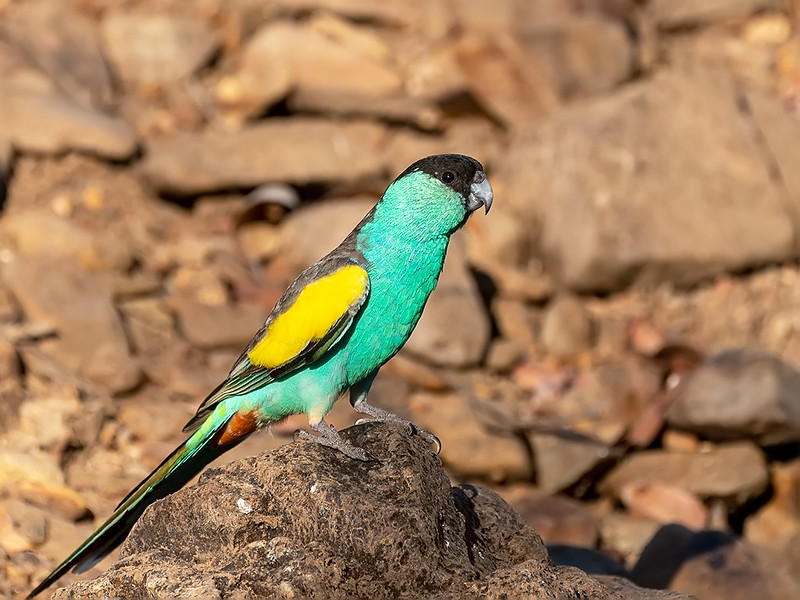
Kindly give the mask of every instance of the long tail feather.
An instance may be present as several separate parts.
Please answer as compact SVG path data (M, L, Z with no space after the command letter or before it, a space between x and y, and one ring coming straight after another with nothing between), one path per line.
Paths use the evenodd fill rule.
M174 451L120 503L114 512L95 532L28 594L26 600L33 598L51 585L70 570L81 574L88 570L124 541L134 524L148 506L183 487L214 458L237 445L247 437L244 431L238 436L230 436L228 425L236 416L235 412L232 417L213 428L202 428Z

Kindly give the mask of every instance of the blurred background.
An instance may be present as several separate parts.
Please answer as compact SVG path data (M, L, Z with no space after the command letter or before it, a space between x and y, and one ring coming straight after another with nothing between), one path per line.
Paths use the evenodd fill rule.
M370 399L436 433L444 443L440 457L454 480L492 486L550 543L553 559L602 572L627 572L640 585L685 590L704 598L800 598L800 61L800 2L793 0L13 0L0 2L0 597L17 597L67 555L183 437L179 432L202 399L221 380L293 277L341 241L398 173L421 156L442 152L470 153L485 165L496 194L494 208L454 237L440 284L408 346L381 371ZM288 442L303 417L275 425L223 457L227 461ZM333 425L346 428L356 417L345 400L330 414Z

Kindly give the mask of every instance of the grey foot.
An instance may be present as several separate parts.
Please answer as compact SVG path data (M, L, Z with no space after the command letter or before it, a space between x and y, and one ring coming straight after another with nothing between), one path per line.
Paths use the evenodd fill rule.
M410 435L418 435L423 438L426 442L434 446L438 455L441 451L442 445L438 437L432 433L415 425L409 421L389 411L368 404L362 400L353 403L353 408L360 413L369 415L369 417L356 420L356 424L379 421L403 424L408 430Z
M336 449L352 459L366 462L376 460L363 449L355 446L341 437L334 427L322 420L316 424L310 424L312 429L320 435L315 435L303 430L299 430L295 431L294 436L295 441L299 440L312 441L328 447Z

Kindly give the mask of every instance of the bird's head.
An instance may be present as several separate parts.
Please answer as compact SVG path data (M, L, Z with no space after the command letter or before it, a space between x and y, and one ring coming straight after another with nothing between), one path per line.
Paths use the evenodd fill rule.
M477 160L468 156L456 154L443 154L426 157L412 164L392 182L383 196L382 204L399 218L423 235L436 235L449 234L463 225L471 213L482 207L488 212L492 204L493 192L482 166Z

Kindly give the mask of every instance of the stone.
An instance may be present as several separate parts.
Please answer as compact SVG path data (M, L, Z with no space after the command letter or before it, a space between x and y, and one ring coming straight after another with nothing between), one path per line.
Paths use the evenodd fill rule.
M131 355L127 338L109 292L99 277L79 268L72 262L65 259L34 258L17 255L3 264L2 275L29 319L51 322L59 332L58 338L41 342L40 349L58 363L113 392L123 392L131 389L139 383L141 376L140 368Z
M4 251L18 252L28 257L51 259L66 258L91 271L125 271L131 266L133 259L131 249L117 237L107 236L79 225L74 221L44 209L33 209L5 214L0 226L0 246Z
M746 519L744 525L744 536L750 542L764 547L783 548L788 548L793 538L800 535L800 459L795 459L784 463L776 462L771 465L773 494L769 501L755 513Z
M0 486L17 485L21 482L30 482L36 484L53 484L64 485L64 475L54 459L43 452L10 448L0 448Z
M439 130L443 125L443 115L441 109L435 104L425 99L397 95L371 99L366 103L363 96L348 92L331 92L321 93L299 88L289 96L287 103L292 111L300 113L316 113L340 115L347 118L370 118L392 123L407 124L423 130Z
M662 524L674 523L682 525L694 530L700 530L707 524L709 519L708 510L702 502L693 494L679 487L661 482L652 482L644 484L633 483L621 488L619 494L622 501L632 514L645 517Z
M40 447L58 452L67 446L73 435L73 425L83 408L77 393L58 393L54 390L43 397L27 398L20 408L18 429L35 437Z
M630 455L611 471L601 484L601 490L619 497L624 486L635 484L642 485L655 482L665 483L685 490L703 498L726 498L741 504L763 492L769 482L764 455L756 446L748 442L733 442L720 445L703 452L691 453L649 450Z
M465 76L470 92L489 115L509 126L525 125L552 112L558 107L559 97L552 83L542 76L542 69L536 55L528 56L518 40L510 36L494 37L467 34L460 39L456 50L458 63Z
M604 552L590 548L556 544L548 544L548 553L554 564L559 565L575 567L594 576L601 575L615 575L623 577L627 576L627 569L616 560Z
M112 596L226 597L315 596L354 598L432 597L443 600L468 597L498 598L517 593L573 599L590 597L633 598L637 595L610 595L604 586L576 569L551 566L541 538L492 492L469 484L452 488L438 460L422 440L399 427L371 424L347 429L342 434L382 460L363 463L352 461L337 451L312 443L289 444L266 454L207 470L197 485L169 496L147 510L121 548L121 560L97 579L75 583L55 593L54 598L79 600L102 594Z
M500 492L505 500L512 506L527 523L531 525L548 545L561 545L588 548L596 547L599 536L599 529L594 517L588 508L582 503L572 498L545 494L536 488L525 486L515 486L510 489L504 489Z
M262 111L292 90L299 90L306 96L347 95L361 97L362 101L394 95L401 91L402 81L385 59L389 56L387 49L379 59L353 44L352 37L337 36L333 37L316 28L279 21L265 26L250 39L243 53L241 68L221 81L217 88L217 100L228 108L232 108L248 116ZM383 43L368 30L359 30L360 34L369 36L373 44L383 47Z
M762 10L770 8L777 8L779 3L769 0L715 0L703 2L696 2L692 0L654 0L647 5L647 10L653 20L662 28L675 28L704 26L726 21L745 18Z
M662 525L646 517L636 516L626 512L614 511L603 516L600 520L601 547L620 556L624 559L625 565L631 569L639 558L643 550Z
M780 180L786 188L793 209L790 213L795 229L800 227L800 174L794 166L800 158L800 150L797 146L796 141L800 135L800 121L785 106L781 100L755 87L746 87L744 91L747 104L755 123L763 137L771 160L780 175Z
M631 572L632 581L646 587L667 588L687 592L705 600L742 600L756 597L771 600L781 600L798 597L800 587L785 574L769 562L750 544L728 533L717 531L693 532L679 525L667 525L662 527L645 549L640 559Z
M3 486L3 493L37 507L49 515L57 515L71 521L78 521L91 516L91 512L82 496L70 488L63 485L50 482L38 481L15 481Z
M110 106L113 93L113 81L100 45L95 25L90 18L67 3L50 0L37 0L16 5L3 16L3 33L52 81L54 86L68 95L70 99L87 108Z
M314 118L295 117L291 119L277 118L233 132L208 131L200 133L185 133L153 140L150 144L142 168L147 179L161 192L179 195L191 195L231 188L253 187L270 182L288 182L302 184L317 182L337 183L377 176L383 169L381 143L386 131L378 124L360 121L341 123Z
M665 415L671 425L714 439L752 438L765 445L800 441L800 371L778 357L752 350L729 350L708 358L684 379L675 391L675 399Z
M587 11L583 14L532 25L521 25L520 39L527 57L538 61L556 95L561 98L571 98L608 92L633 76L636 65L634 48L631 38L622 20L616 20Z
M288 262L292 271L297 274L320 259L338 245L372 208L379 199L374 197L357 197L345 199L333 199L304 206L288 215L279 227L279 257Z
M205 20L195 16L180 16L173 14L139 14L110 11L101 19L100 28L106 53L117 74L122 81L146 88L173 84L192 75L209 61L217 46L215 32Z
M441 459L449 470L464 478L483 478L497 482L530 479L531 467L525 446L520 440L509 435L500 435L489 432L473 413L465 400L457 394L443 394L419 393L410 397L409 406L413 422L438 436L442 444Z
M600 465L609 459L610 453L608 447L598 441L567 433L539 432L535 431L525 432L533 451L537 486L546 492L553 493L564 491L578 483Z
M543 315L541 333L541 341L548 353L559 358L568 357L590 349L592 340L593 324L590 316L581 300L577 297L568 294L557 296L548 304Z
M725 71L697 68L698 73L664 70L644 82L632 84L600 100L584 103L516 133L497 178L506 184L504 196L521 226L516 243L538 248L520 260L519 268L537 264L544 255L546 266L562 284L573 290L614 290L637 282L690 284L727 271L786 260L794 255L793 229L784 189L776 185L750 120L743 115L737 103L738 91ZM536 237L526 240L527 232L536 232Z
M179 296L172 298L169 304L177 317L179 330L191 344L198 348L207 350L224 347L239 349L245 347L263 324L271 308L244 304L212 306Z
M8 140L21 150L40 153L55 154L73 150L95 154L114 160L128 159L135 151L138 145L136 134L126 122L89 108L83 107L56 93L43 93L20 90L0 85L0 129Z

